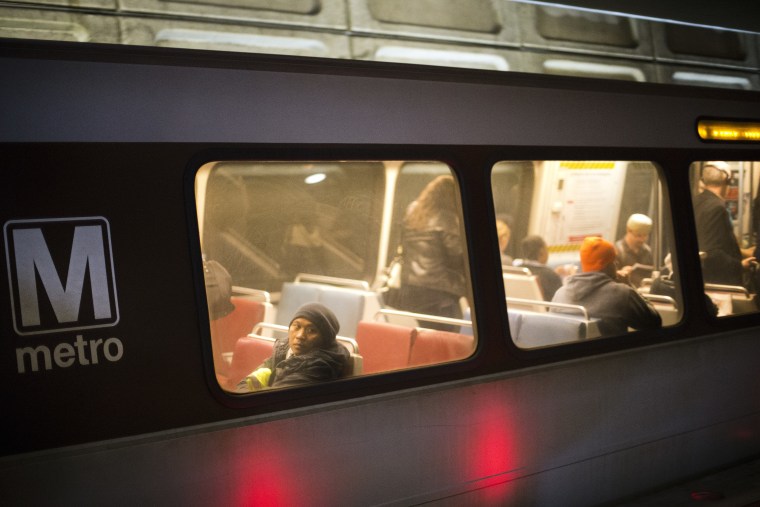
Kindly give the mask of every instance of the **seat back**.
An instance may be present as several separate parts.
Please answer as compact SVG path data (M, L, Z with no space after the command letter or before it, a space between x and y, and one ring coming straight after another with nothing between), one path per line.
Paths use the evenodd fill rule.
M451 332L421 328L417 328L409 359L409 366L417 366L447 362L468 358L474 351L475 345L474 337Z
M287 326L297 309L304 304L314 302L319 302L331 309L336 316L340 324L340 335L355 338L358 325L361 320L371 319L380 308L380 302L376 293L372 291L306 282L285 282L283 286L277 313L276 323Z
M354 353L350 353L350 358L342 375L341 374L341 378L343 378L361 375L363 374L363 356L359 354Z
M267 359L272 355L275 340L271 338L254 335L240 337L236 343L232 354L232 358L227 378L227 388L232 389L245 377L253 371Z
M506 296L511 299L530 300L540 302L544 300L543 294L537 277L533 275L518 274L506 271L503 275L504 285ZM538 312L546 312L546 307L539 304L534 305L527 303L515 303L515 308L530 310Z
M660 315L663 326L669 326L677 324L680 320L680 313L674 299L668 296L653 294L646 292L642 292L639 288L639 293L652 304L655 309Z
M411 348L417 331L413 328L382 322L368 321L361 321L358 325L356 339L364 359L364 373L374 373L402 369L408 366Z
M509 309L510 327L515 344L522 348L536 348L583 340L599 336L597 323L595 319L587 320L579 316L565 315L558 313L543 313Z
M232 352L238 339L250 333L256 324L264 322L273 311L271 303L258 301L244 297L232 296L231 301L235 308L230 314L210 322L212 346L217 371L223 374L227 367L227 363L221 360L222 355Z

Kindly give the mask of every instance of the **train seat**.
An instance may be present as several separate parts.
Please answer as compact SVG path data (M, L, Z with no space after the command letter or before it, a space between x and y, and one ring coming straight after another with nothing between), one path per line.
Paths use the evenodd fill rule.
M235 308L230 314L210 322L213 352L215 358L220 358L225 354L233 351L237 341L240 337L245 336L251 332L256 324L266 321L273 312L271 303L259 301L244 297L232 296L231 301ZM215 364L218 372L224 373L227 363L220 359L215 359Z
M415 337L410 351L409 366L418 366L459 360L467 358L474 352L475 346L474 337L451 332L421 328L417 328Z
M346 369L341 377L343 378L361 375L364 373L363 360L363 356L359 354L354 353L350 353L350 359L347 365Z
M340 332L341 336L355 337L359 322L366 319L371 319L380 308L379 297L374 291L334 286L325 284L287 282L283 284L276 320L276 324L289 325L291 317L301 305L312 302L319 302L331 309L340 323Z
M639 288L639 293L652 304L655 309L661 316L663 326L671 326L677 324L680 320L680 313L674 299L670 297L656 294L652 294L648 292L642 292Z
M503 272L504 287L506 295L511 299L526 300L530 300L540 302L545 300L538 279L535 275L523 273L510 272ZM538 312L547 312L546 307L539 303L533 304L520 302L512 304L522 309Z
M356 339L364 359L364 373L374 373L401 369L408 366L411 347L416 335L415 328L382 322L368 321L360 321L357 328Z
M747 289L741 286L736 286L707 283L705 285L705 292L719 309L719 316L740 314L759 311L755 294L750 294Z
M510 328L515 344L522 348L533 348L583 340L600 336L596 319L586 320L579 316L567 315L562 315L555 313L542 313L511 309L509 310Z
M253 371L265 360L271 356L275 340L271 338L254 335L240 337L235 344L235 345L229 370L227 376L227 388L232 389L247 375Z

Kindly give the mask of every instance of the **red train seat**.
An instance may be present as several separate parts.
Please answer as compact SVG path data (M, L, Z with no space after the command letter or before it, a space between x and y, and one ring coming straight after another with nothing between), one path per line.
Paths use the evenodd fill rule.
M243 336L237 340L235 344L231 362L227 376L227 389L232 389L247 375L253 371L265 360L271 356L275 340L272 338L257 336Z
M474 351L474 337L451 332L421 328L417 328L415 337L410 353L409 366L417 366L440 363L464 359L470 356Z
M356 340L364 360L363 365L364 374L394 370L408 367L411 347L416 333L414 328L381 322L367 321L358 322Z
M268 310L272 304L233 295L231 301L235 308L231 313L221 318L211 321L210 325L213 351L217 373L226 374L227 364L222 359L222 355L233 351L237 340L241 337L248 335L256 324L265 320Z

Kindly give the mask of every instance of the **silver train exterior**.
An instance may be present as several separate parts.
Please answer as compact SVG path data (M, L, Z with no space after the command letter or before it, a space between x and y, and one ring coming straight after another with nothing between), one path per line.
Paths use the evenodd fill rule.
M760 450L759 316L751 314L715 320L705 311L686 169L693 160L758 160L757 145L706 143L696 137L697 118L760 118L757 93L414 66L174 50L4 41L0 49L0 138L3 160L0 212L5 231L21 223L86 218L109 229L113 301L118 309L110 327L65 329L47 334L22 333L15 327L10 272L0 274L2 402L4 409L0 487L8 505L84 504L285 505L590 505L617 501L699 473L757 455ZM478 340L476 354L466 361L262 394L237 402L214 387L193 194L194 174L204 162L221 158L271 160L443 160L451 165L460 184ZM662 168L679 246L685 313L680 325L618 338L529 351L519 349L511 343L500 268L488 177L494 160L550 159L653 160ZM20 372L17 350L31 345L63 350L49 369Z

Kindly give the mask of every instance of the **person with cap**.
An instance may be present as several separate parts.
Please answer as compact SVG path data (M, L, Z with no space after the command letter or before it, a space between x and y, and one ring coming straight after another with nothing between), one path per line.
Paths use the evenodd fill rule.
M626 225L626 235L615 243L616 257L615 264L619 276L624 279L628 279L635 288L641 284L642 279L651 275L654 268L652 251L647 243L653 224L651 219L644 214L634 213L628 219Z
M270 387L285 387L308 384L323 381L337 379L343 374L350 359L350 354L346 348L336 341L336 337L340 327L337 318L330 309L320 303L308 303L298 309L291 320L287 337L279 339L275 342L272 355L238 384L237 392L248 392Z
M730 178L729 165L722 161L706 162L702 170L701 181L704 190L694 198L694 210L699 250L705 253L703 264L703 277L705 282L737 286L743 286L743 271L750 268L756 261L751 249L741 250L733 231L733 227L725 203L725 198Z
M583 306L587 310L589 317L599 319L598 327L602 335L607 336L625 334L629 327L638 330L655 329L661 327L662 321L660 316L653 306L628 284L616 282L615 256L615 245L599 237L585 237L580 250L580 256L582 272L568 278L565 284L554 294L553 302ZM563 309L551 309L560 313Z

